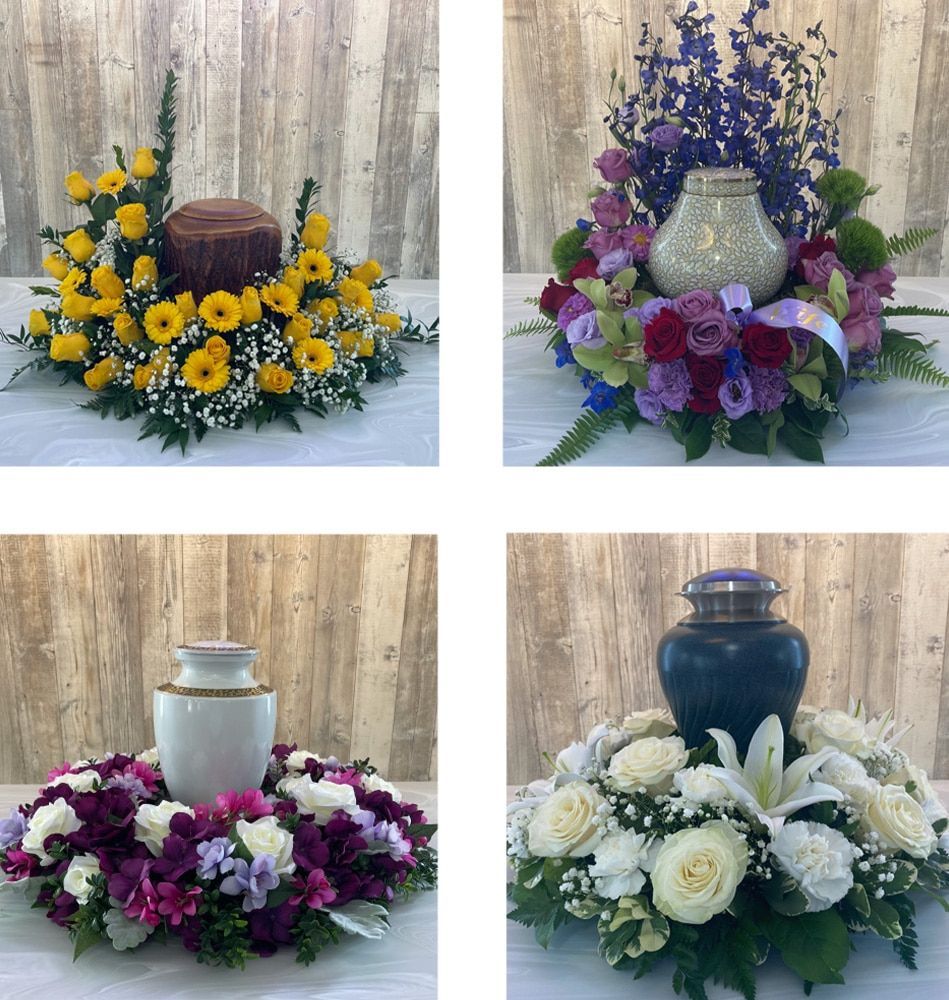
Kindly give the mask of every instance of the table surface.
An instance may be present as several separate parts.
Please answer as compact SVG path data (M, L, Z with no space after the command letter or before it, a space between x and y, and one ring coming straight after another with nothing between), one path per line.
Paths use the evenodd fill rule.
M575 1000L579 997L594 997L600 1000L676 1000L671 984L675 964L665 960L643 979L634 981L631 973L613 969L596 952L597 935L591 923L575 921L557 931L547 952L537 944L533 930L508 920L508 1000ZM918 915L917 930L919 941L918 970L912 972L901 965L889 942L872 935L856 937L856 951L852 953L844 970L846 989L818 985L812 995L829 999L858 997L862 1000L892 1000L894 994L902 1000L931 1000L949 995L949 920L936 901L921 894L914 895ZM759 1000L802 1000L801 980L773 954L756 973ZM707 990L710 1000L739 997L733 992L708 981ZM932 782L942 801L949 805L949 780ZM508 788L508 801L514 800L515 786Z
M390 466L429 466L438 464L438 354L437 345L403 344L406 374L395 384L390 380L364 386L363 395L369 404L363 412L331 413L324 419L308 413L298 414L304 433L296 433L285 425L270 424L256 434L251 426L239 431L211 430L200 444L192 443L184 457L178 448L163 452L158 438L137 441L142 418L120 421L78 409L76 404L89 400L88 390L75 385L61 387L54 372L26 373L0 395L0 465L156 465L237 466L249 465ZM37 303L28 286L45 283L48 279L0 278L0 330L17 332ZM401 279L389 283L402 313L430 323L438 316L438 281ZM0 386L6 385L12 371L26 362L27 354L16 348L0 343Z
M849 436L843 421L832 421L822 443L827 465L949 465L949 391L895 379L885 384L860 386L846 395L843 405L850 430ZM577 418L584 395L571 371L555 368L553 352L544 351L545 337L527 336L504 341L504 463L511 466L534 465L548 453ZM685 465L683 450L666 430L638 423L630 435L621 428L605 434L576 464L607 466L634 465ZM539 295L550 275L512 274L504 276L504 328L538 315L536 306L524 304L524 297ZM895 303L949 309L949 278L899 278ZM697 466L726 466L808 465L780 446L771 459L714 446ZM949 370L949 318L902 317L891 320L897 328L923 333L928 339L946 338L930 353L937 366Z
M272 1000L319 996L321 1000L377 1000L381 996L411 1000L436 1000L436 892L422 893L395 904L391 913L391 930L379 941L345 936L339 945L327 948L309 969L296 963L293 949L250 962L245 971L203 966L175 940L166 945L147 943L134 952L117 952L106 942L93 948L72 964L72 946L66 932L47 919L41 910L32 910L16 884L0 890L0 997L9 1000L25 998L113 998L206 1000L221 997ZM405 798L419 804L432 822L437 818L436 783L399 782ZM33 785L0 785L0 816L7 816L11 807L34 799L37 790Z

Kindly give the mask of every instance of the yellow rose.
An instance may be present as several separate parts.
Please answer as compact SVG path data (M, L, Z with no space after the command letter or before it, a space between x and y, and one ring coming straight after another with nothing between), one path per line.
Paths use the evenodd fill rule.
M302 296L306 282L303 274L298 268L289 266L284 269L282 279L284 284L291 288L297 295L298 297Z
M93 297L84 295L74 292L70 292L63 296L62 303L62 312L67 318L82 322L90 320L94 316L93 308L97 300Z
M382 269L378 262L373 259L369 259L362 264L352 269L349 276L369 287L382 276Z
M395 313L388 312L386 313L378 313L374 320L377 326L382 326L392 333L398 333L402 327L402 321L400 316Z
M111 356L102 360L83 374L84 382L91 391L97 392L113 381L123 371L123 364L118 358Z
M214 335L206 340L205 349L212 357L216 364L225 364L230 358L231 350L226 340L222 337Z
M331 298L327 298L310 303L307 308L307 311L315 314L321 327L325 327L330 321L338 316L339 310L335 300Z
M95 187L78 171L74 171L67 175L64 182L67 192L76 202L85 202L91 199L95 193Z
M295 344L301 340L309 337L312 331L313 323L312 319L297 312L285 326L283 332L285 341Z
M343 349L347 354L352 355L354 351L358 356L367 357L373 356L374 351L374 343L371 336L365 337L360 333L356 331L343 331L339 333L340 342Z
M49 333L50 329L48 320L43 311L35 309L30 311L29 322L29 331L34 337Z
M94 300L91 310L94 316L99 317L105 317L110 316L119 311L122 306L122 300L119 298L103 298Z
M54 361L68 361L77 362L82 360L89 351L91 346L87 337L81 333L59 334L53 336L50 343L49 354Z
M91 278L92 287L101 298L122 298L125 291L125 286L123 281L110 266L103 265L95 268L92 273Z
M148 147L141 147L136 149L135 156L131 170L132 176L137 179L147 179L155 175L157 171L157 166L154 155L153 149Z
M257 384L264 391L279 394L288 393L294 382L294 375L280 366L272 363L265 363L260 366L257 376Z
M184 292L175 296L175 301L186 322L198 315L198 310L191 291Z
M135 290L149 290L159 281L155 257L145 255L136 258L133 265L132 285Z
M43 260L43 268L54 278L61 282L66 277L70 269L70 265L68 259L59 253L52 253Z
M141 203L131 203L116 208L115 217L119 223L122 236L130 240L137 240L143 238L148 233L148 225L145 205Z
M143 338L143 332L130 314L126 313L121 313L113 319L113 325L117 338L125 347Z
M301 241L307 248L320 250L325 246L330 228L330 220L323 214L315 213L307 217L306 223L301 235Z
M241 306L242 314L241 321L244 325L248 325L258 322L262 317L262 312L259 295L256 288L249 286L245 286L241 296Z
M338 291L344 303L353 308L360 308L370 312L373 307L373 297L364 283L355 279L346 277L340 281Z
M91 257L95 250L95 244L84 229L79 228L71 233L63 242L63 246L73 259L79 263L83 263Z
M140 391L145 389L151 380L155 372L150 363L146 365L137 365L134 370L133 375L133 387Z
M97 185L102 192L114 195L118 194L126 186L127 178L125 172L120 169L116 169L105 173L97 179Z

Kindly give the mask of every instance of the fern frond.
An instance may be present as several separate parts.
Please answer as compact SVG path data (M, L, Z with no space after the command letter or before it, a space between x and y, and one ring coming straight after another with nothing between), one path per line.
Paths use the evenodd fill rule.
M922 356L919 351L902 349L881 352L879 366L881 374L889 375L917 382L924 385L932 385L942 388L949 388L949 374L936 366L932 359Z
M928 240L939 233L936 228L927 228L907 229L903 235L893 235L886 242L887 253L891 256L901 256L917 250Z
M928 307L909 305L903 306L894 306L884 307L881 313L882 317L905 316L924 316L949 317L949 310Z
M548 455L537 463L538 466L560 466L576 460L589 450L598 439L617 422L621 414L618 408L614 407L603 411L598 414L591 410L584 411Z
M528 296L523 299L524 303L529 304L535 306L539 306L540 300L540 296Z
M550 333L560 330L556 323L543 316L540 316L533 319L520 322L508 330L505 334L505 339L516 337L527 336Z

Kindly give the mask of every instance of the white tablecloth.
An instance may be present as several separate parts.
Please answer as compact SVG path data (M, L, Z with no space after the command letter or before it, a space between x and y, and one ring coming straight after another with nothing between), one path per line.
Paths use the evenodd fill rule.
M321 1000L378 1000L382 997L404 1000L434 1000L436 996L436 892L421 893L396 904L391 911L391 930L379 941L345 936L339 945L327 947L309 968L296 963L292 946L269 958L252 960L244 971L202 965L175 940L166 945L148 942L135 952L117 952L106 942L95 946L72 964L72 944L66 931L47 919L43 910L31 910L22 892L13 885L0 890L0 996L3 1000L113 998L117 1000L244 998L267 1000L320 996ZM406 799L422 806L430 820L437 821L436 783L399 783ZM34 800L36 788L24 785L0 785L0 816L7 817L12 806Z
M831 421L822 444L827 465L949 465L949 391L895 379L886 384L860 386L846 395L842 405L851 430L848 437L843 421ZM580 405L585 397L571 368L556 369L553 351L544 351L544 336L528 336L504 341L505 465L534 465L548 453L581 413ZM609 431L578 461L581 465L684 465L684 452L667 431L640 422L629 435L622 427ZM539 296L550 275L514 274L504 276L504 326L507 331L514 323L538 316L537 307L523 303L526 296ZM949 309L949 278L900 278L897 283L896 303ZM949 318L897 317L889 321L897 329L923 332L928 339L944 339L930 354L938 366L949 371ZM697 465L807 465L780 445L771 459L714 446Z
M676 1000L670 981L675 967L671 961L662 962L645 978L635 981L629 971L612 969L596 952L597 934L591 923L575 921L557 931L547 951L538 946L533 930L508 920L508 1000L575 1000L581 996L604 1000ZM901 965L890 943L872 935L856 936L856 951L851 954L843 973L847 987L816 986L813 996L867 1000L931 1000L949 996L949 915L943 912L936 901L919 893L913 895L918 914L917 931L919 941L918 970L912 972ZM759 1000L799 1000L803 995L800 979L774 953L756 972ZM738 997L736 993L707 981L709 1000ZM943 801L949 805L949 781L933 782ZM513 800L515 788L508 789L508 800Z
M178 448L162 452L159 438L138 442L142 419L119 421L76 407L90 396L84 388L73 385L61 387L55 372L25 373L0 395L0 465L186 465L233 466L254 465L419 466L438 465L438 351L436 345L406 344L402 362L409 373L395 384L389 380L363 387L363 395L369 403L363 412L331 413L324 419L308 413L299 414L303 434L275 422L255 434L252 425L240 431L212 430L199 444L192 441L184 458ZM16 333L37 303L28 285L46 284L48 279L0 278L0 329ZM389 283L402 313L431 323L438 316L438 282L430 280L396 280ZM0 343L0 386L6 385L12 371L30 359L26 353Z

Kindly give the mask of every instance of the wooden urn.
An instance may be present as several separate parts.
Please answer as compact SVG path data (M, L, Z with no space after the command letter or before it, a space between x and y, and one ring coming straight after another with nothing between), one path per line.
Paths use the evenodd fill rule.
M252 283L255 272L277 273L281 247L281 230L275 218L254 203L236 199L203 199L190 202L170 215L165 223L163 272L178 275L170 289L173 294L191 291L198 305L204 296L219 289L239 295L244 286Z

